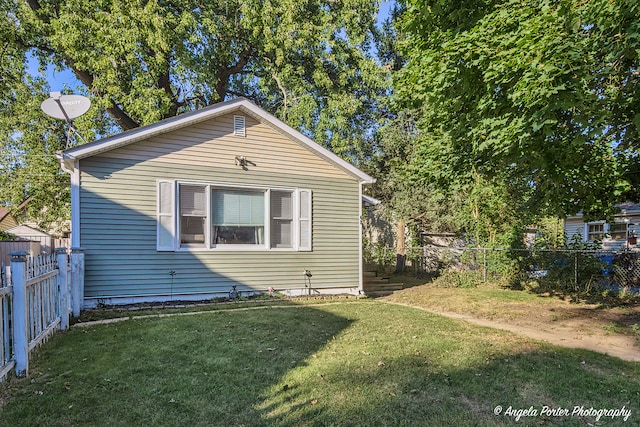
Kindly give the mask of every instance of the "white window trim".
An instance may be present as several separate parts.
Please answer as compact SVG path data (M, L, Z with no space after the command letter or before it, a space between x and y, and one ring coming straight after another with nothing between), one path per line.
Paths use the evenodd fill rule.
M243 185L236 185L224 183L183 180L157 180L157 241L157 251L194 252L294 252L312 251L313 207L312 190L291 187ZM230 189L264 191L265 208L264 243L259 245L239 244L211 245L211 190L216 189ZM206 187L207 200L205 228L205 246L183 246L180 242L179 202L180 198L179 189L181 185L200 185ZM271 248L271 234L270 191L284 191L292 193L293 212L292 233L292 246L287 248ZM159 244L160 222L160 182L172 182L173 220L173 248L161 248ZM310 217L302 220L309 220L308 240L309 246L301 246L301 208L300 203L301 199L300 192L308 192L308 210Z
M587 242L592 241L588 238L590 237L589 228L590 225L603 225L603 236L601 240L599 241L604 241L608 232L608 225L609 224L604 221L590 221L592 222L585 223L584 230L584 241Z
M608 237L608 239L621 242L622 241L626 241L629 235L629 223L625 221L615 221L612 223L607 223L605 227L606 227L607 231L606 233ZM624 229L625 237L623 238L613 238L612 235L612 228L611 226L615 224L624 224L625 226L625 231Z
M624 221L618 221L613 223L626 224L627 228L626 232L627 238L621 239L615 239L611 237L611 225L614 224L604 221L594 221L585 223L584 228L584 235L583 237L585 242L589 242L589 225L603 225L603 237L601 241L622 241L627 239L629 234L629 224Z

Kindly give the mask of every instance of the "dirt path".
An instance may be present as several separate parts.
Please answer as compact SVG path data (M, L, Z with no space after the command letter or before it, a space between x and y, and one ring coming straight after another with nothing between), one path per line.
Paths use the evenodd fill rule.
M433 313L483 326L501 329L556 345L591 350L631 361L640 361L640 307L606 308L592 304L572 304L558 299L537 300L513 302L487 296L473 290L461 290L416 287L404 290L384 299L384 302L413 306Z
M539 325L535 327L524 324L507 323L498 321L479 318L459 313L438 311L422 307L416 307L426 311L451 318L463 320L478 325L505 330L531 338L548 342L556 345L573 348L580 348L599 352L630 361L640 361L640 348L637 343L637 339L630 336L618 335L588 335L581 333L572 325L576 323L551 326ZM403 304L387 301L388 303L409 306L409 304Z

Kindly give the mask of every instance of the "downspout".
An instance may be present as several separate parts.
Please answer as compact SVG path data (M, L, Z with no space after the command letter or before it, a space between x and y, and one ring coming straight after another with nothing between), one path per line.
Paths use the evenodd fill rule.
M74 163L74 170L71 176L71 244L72 248L77 248L81 247L80 230L80 179L79 162L77 159Z
M66 172L70 174L71 192L71 248L80 248L80 181L79 160L72 157L67 157L62 153L57 153L56 155L60 162L61 168Z

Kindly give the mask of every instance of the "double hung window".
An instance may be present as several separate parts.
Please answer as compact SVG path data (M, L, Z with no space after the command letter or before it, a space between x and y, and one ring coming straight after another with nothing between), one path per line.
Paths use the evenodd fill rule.
M591 241L600 241L603 239L604 235L604 223L596 223L594 224L589 224L588 227L588 240Z
M293 197L293 193L284 191L271 191L270 196L270 208L271 241L270 243L272 248L292 248L293 224L293 207L292 203Z
M627 239L627 223L623 222L614 222L609 225L609 234L611 239L615 239L622 240Z
M180 241L181 245L204 246L205 241L206 211L206 193L204 187L193 185L180 185L180 196Z
M212 184L184 183L172 181L158 181L157 250L166 251L196 248L218 250L222 249L233 250L253 249L258 250L293 250L300 251L311 250L311 191L293 188L287 189L278 188L238 187Z
M628 227L628 223L624 222L615 222L611 223L601 222L596 223L589 223L587 226L587 235L589 241L600 241L604 239L623 240L627 239Z

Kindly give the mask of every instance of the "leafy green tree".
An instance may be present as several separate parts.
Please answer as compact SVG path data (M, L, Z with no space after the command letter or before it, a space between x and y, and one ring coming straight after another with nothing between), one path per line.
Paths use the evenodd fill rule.
M490 182L477 173L466 172L459 181L454 175L447 187L439 186L433 178L437 171L431 170L428 175L421 172L433 165L425 164L424 148L430 146L432 135L419 126L423 121L424 111L420 108L413 108L409 103L395 102L393 95L386 105L387 116L377 135L380 148L375 175L380 177L375 189L376 196L384 200L390 219L417 231L438 232L466 232L469 239L477 245L508 245L514 238L523 237L514 231L526 219L516 215L512 198L504 184ZM392 71L399 72L407 62L407 58L399 49L399 45L408 43L405 32L395 24L405 11L404 3L399 2L389 21L385 23L377 40L379 56ZM393 89L401 94L405 89L397 84Z
M3 140L0 144L0 199L13 209L14 214L33 219L46 229L51 225L68 219L69 201L69 178L60 169L54 152L64 149L66 139L63 127L60 123L50 123L39 110L38 95L42 93L42 82L33 82L33 92L28 90L25 82L16 93L16 101L8 111L9 115L0 117L0 136ZM18 213L18 205L30 198L31 200Z
M410 60L397 77L395 91L402 104L420 111L419 127L422 133L411 161L412 179L417 182L430 182L443 189L458 189L473 184L475 173L490 186L504 186L520 211L558 215L571 214L581 210L593 216L612 214L614 204L630 196L638 197L629 185L638 180L630 172L637 163L640 119L638 57L640 50L640 5L633 0L607 1L467 0L459 2L440 0L409 0L402 27L408 34L404 46Z
M64 122L53 120L44 115L40 109L40 102L49 96L47 84L40 78L31 78L23 69L23 75L11 84L11 99L3 107L0 116L0 201L12 210L13 214L37 223L43 229L55 232L62 232L69 225L64 222L69 219L70 187L68 174L64 174L54 153L66 149L69 140ZM104 131L105 123L95 107L89 113L76 121L75 125L84 136L89 137L95 132ZM29 200L21 209L20 206L25 200Z
M361 165L371 156L373 136L378 118L376 107L388 84L386 73L371 53L378 3L365 0L299 2L295 0L228 0L221 2L205 2L192 0L152 1L117 0L91 1L0 0L0 34L2 38L1 122L2 152L0 201L16 206L27 197L33 197L28 208L44 222L52 222L54 216L65 217L64 207L68 202L68 188L61 189L58 180L64 180L52 155L65 146L64 126L40 115L39 103L47 97L48 88L42 80L28 76L25 67L28 56L35 56L42 67L53 66L58 70L71 70L82 84L79 88L69 88L90 97L93 103L91 113L75 122L85 139L129 129L239 96L245 96L338 154Z
M294 126L308 133L341 155L357 155L362 143L354 130L361 130L370 124L370 103L375 101L370 91L380 89L379 68L375 60L368 54L378 3L364 0L300 2L293 0L228 0L221 2L204 2L192 0L155 1L111 0L92 2L81 0L49 1L31 0L24 2L3 0L9 9L18 43L34 52L42 63L71 69L98 106L108 112L122 130L129 129L237 96L248 97Z
M11 234L4 231L0 231L0 240L12 240L16 237L15 236Z

